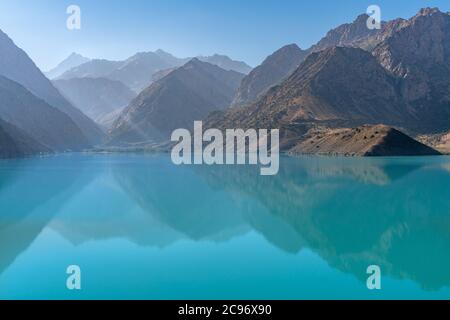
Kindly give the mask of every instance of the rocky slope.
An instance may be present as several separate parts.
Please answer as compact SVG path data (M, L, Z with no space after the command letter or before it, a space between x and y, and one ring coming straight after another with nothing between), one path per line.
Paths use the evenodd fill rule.
M309 52L318 52L334 46L345 46L358 47L366 49L370 48L374 41L373 40L382 30L374 29L371 30L367 28L367 21L370 17L366 14L363 14L358 16L355 21L341 25L336 28L331 30L315 45L308 49ZM381 27L384 28L384 22Z
M9 123L4 121L0 119L0 159L21 157L31 155L43 153L47 153L51 152L51 150L35 140L28 135L23 131Z
M0 76L0 118L14 125L44 145L56 151L77 150L81 150L90 146L89 142L71 118L66 114L48 104L43 100L39 99L19 84L4 77Z
M433 155L439 155L439 152L419 142L397 130L387 126L381 125L364 126L351 129L345 128L335 129L321 128L311 129L304 137L304 139L289 151L294 154L310 154L333 155L358 156L410 156Z
M103 137L103 133L96 124L79 110L70 104L58 91L36 66L24 51L16 46L12 40L4 33L0 30L0 75L12 80L20 84L37 97L44 100L50 105L67 114L81 130L83 134L88 140L91 145L99 143Z
M195 120L201 120L207 116L210 111L221 110L229 106L236 90L244 75L233 71L227 71L208 63L202 62L198 59L194 59L153 84L130 103L113 126L110 133L110 144L122 144L153 141L164 141L169 139L173 130L180 128L191 128Z
M75 106L85 113L85 114L98 123L106 115L121 109L128 105L131 100L137 95L120 81L115 81L103 78L75 78L68 80L56 80L52 82L58 90Z
M446 154L450 154L450 132L445 133L429 135L421 135L417 137L417 140L423 143L432 147L442 153Z
M66 80L76 78L103 78L107 77L118 68L123 66L124 62L120 61L113 61L102 59L93 59L90 61L85 63L71 69L65 72L60 76L55 79L58 80Z
M214 113L209 118L207 127L232 128L238 127L249 128L281 128L281 147L287 149L295 145L310 128L319 125L348 128L368 124L383 124L403 128L410 134L443 132L450 129L450 62L449 55L450 41L449 14L430 8L421 10L415 17L408 20L398 19L385 24L383 29L374 34L348 37L354 39L365 39L376 45L372 53L359 48L354 44L349 47L332 47L312 54L286 79L280 84L273 87L256 102L245 107L231 109L224 113ZM357 35L359 28L350 33L353 27L349 27L348 33ZM322 45L334 43L324 41ZM336 43L344 43L340 40Z
M402 124L413 122L414 118L407 113L396 85L396 79L380 66L371 54L361 49L355 48L334 47L321 52L311 54L292 75L281 84L274 87L256 103L243 108L233 108L222 114L214 114L210 116L208 126L212 127L227 128L241 127L246 128L281 128L282 146L288 148L291 139L295 140L309 129L305 125L319 123L336 126L354 126L373 123Z
M432 7L421 10L418 14L409 20L401 21L397 30L389 35L374 49L373 53L381 65L394 75L402 80L400 89L404 99L421 120L423 127L421 131L436 132L449 129L450 117L450 15Z
M261 95L267 92L268 89L282 81L294 71L306 57L307 53L299 48L296 44L291 44L280 49L265 59L265 60L262 64L251 71L243 80L237 92L233 102L234 105L243 105L254 101Z

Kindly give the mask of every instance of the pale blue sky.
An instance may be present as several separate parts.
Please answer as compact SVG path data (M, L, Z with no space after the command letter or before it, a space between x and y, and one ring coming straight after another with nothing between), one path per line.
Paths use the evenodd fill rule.
M408 18L416 13L421 7L436 6L443 11L450 11L450 1L446 0L348 0L344 1L322 0L147 0L0 0L0 28L31 56L41 69L48 70L74 51L93 58L123 59L139 51L155 50L160 48L181 57L219 53L227 54L235 59L243 60L253 66L258 64L268 55L285 44L294 43L305 49L316 42L331 28L343 23L352 21L358 14L364 13L369 5L376 4L381 7L383 21L399 17ZM80 5L82 12L82 29L78 31L69 31L66 27L66 8L71 4Z

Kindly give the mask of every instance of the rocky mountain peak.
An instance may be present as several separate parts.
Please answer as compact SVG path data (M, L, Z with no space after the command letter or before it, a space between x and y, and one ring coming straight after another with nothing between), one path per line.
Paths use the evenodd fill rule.
M435 8L428 7L426 8L424 8L420 9L420 10L416 16L429 16L438 13L443 13L438 9L440 8L433 7Z

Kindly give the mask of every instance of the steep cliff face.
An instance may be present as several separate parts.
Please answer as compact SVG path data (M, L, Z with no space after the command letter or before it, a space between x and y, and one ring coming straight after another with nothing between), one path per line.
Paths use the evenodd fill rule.
M56 80L52 82L66 98L78 108L97 123L107 115L127 106L132 99L136 97L135 93L121 82L104 78L75 78L68 80Z
M362 14L356 18L356 20L351 23L341 25L336 28L331 30L315 45L308 50L310 52L318 52L334 46L343 46L358 47L368 49L372 46L376 38L382 31L378 29L369 29L367 26L367 22L370 17L366 14Z
M401 92L403 97L422 121L427 132L428 131L447 129L450 121L450 15L433 8L427 8L421 10L417 15L410 19L401 22L401 27L390 34L374 49L373 53L381 65L394 75L402 79L401 86Z

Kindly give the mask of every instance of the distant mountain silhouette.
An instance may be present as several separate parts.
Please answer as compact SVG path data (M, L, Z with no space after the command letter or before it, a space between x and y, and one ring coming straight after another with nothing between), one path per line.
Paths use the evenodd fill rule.
M251 67L244 62L240 61L235 61L224 55L215 54L211 56L199 56L197 57L200 61L207 62L211 64L215 65L225 70L231 71L235 71L244 74L249 74L252 69Z
M149 87L130 103L115 123L110 133L110 144L143 142L150 141L168 141L173 130L180 128L192 128L194 120L201 120L207 116L210 111L222 110L230 105L236 89L244 75L233 71L226 71L214 65L193 59L182 67L172 72Z
M178 58L162 50L158 50L154 52L140 52L123 61L93 60L72 69L61 75L58 79L85 78L83 77L97 78L101 77L120 81L137 93L139 93L153 82L153 76L165 70L180 67L192 59L190 58ZM226 70L232 70L244 73L248 73L252 68L243 62L235 61L226 56L220 55L214 55L209 57L199 57L200 60L214 64Z
M60 76L65 72L80 65L90 61L90 59L83 56L77 53L72 53L72 54L60 63L54 68L47 72L45 72L45 75L50 79L54 79Z
M67 114L81 130L88 140L89 144L94 145L100 142L103 137L103 133L99 127L89 118L76 108L69 103L58 91L36 66L24 51L16 46L12 40L4 33L0 30L0 75L17 82L31 92L35 96L44 100L50 105Z
M107 115L118 110L120 110L127 106L136 95L132 90L125 86L122 82L101 78L75 78L68 80L56 80L52 82L58 90L75 106L85 113L85 114L98 123Z

